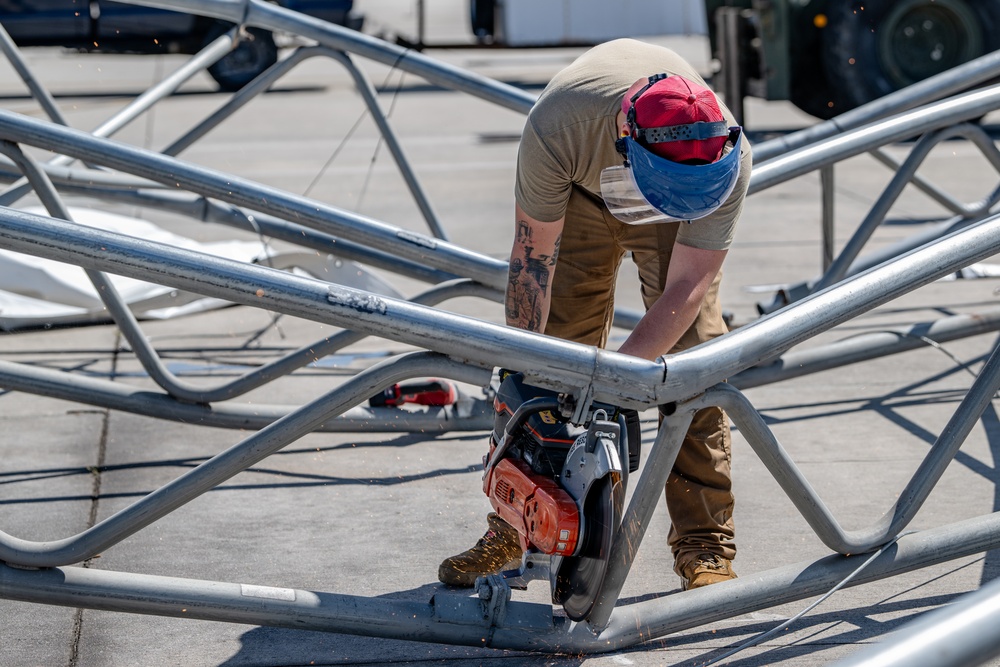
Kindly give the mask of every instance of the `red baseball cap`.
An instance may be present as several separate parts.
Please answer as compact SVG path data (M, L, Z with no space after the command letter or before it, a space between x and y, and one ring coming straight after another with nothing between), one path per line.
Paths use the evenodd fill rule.
M715 95L712 91L679 75L670 75L649 87L635 102L635 120L637 128L651 128L683 125L698 122L716 122L725 120ZM657 155L676 162L696 161L703 163L714 163L720 156L727 140L725 136L698 140L685 140L648 144L646 148ZM625 99L623 107L629 102Z

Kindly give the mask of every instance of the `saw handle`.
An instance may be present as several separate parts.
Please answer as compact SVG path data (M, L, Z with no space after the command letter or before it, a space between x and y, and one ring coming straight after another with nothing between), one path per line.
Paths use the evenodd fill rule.
M512 440L512 434L520 429L530 416L543 411L557 409L559 404L557 397L537 397L524 402L517 408L508 421L505 427L502 439L497 445L492 455L484 466L484 479L488 478L491 471L503 457Z

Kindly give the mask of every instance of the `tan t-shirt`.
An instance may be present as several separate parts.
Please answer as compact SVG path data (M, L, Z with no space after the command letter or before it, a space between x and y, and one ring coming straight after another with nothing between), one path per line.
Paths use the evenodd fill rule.
M630 39L619 39L599 45L589 50L553 78L529 113L519 147L515 188L515 200L528 216L541 221L553 221L564 217L573 184L601 198L600 175L604 168L623 164L623 158L614 150L619 129L616 120L624 94L636 80L661 72L682 76L703 85L707 85L690 64L672 50ZM705 250L724 250L731 245L751 174L751 150L745 136L742 142L741 173L733 193L719 209L708 217L680 224L676 242ZM721 109L730 125L736 124L733 114L719 102Z

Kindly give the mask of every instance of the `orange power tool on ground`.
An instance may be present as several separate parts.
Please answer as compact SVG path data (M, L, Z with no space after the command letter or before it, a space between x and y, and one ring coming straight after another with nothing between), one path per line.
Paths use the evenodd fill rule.
M526 554L535 559L541 554L550 557L548 568L554 603L561 604L571 620L581 620L588 615L600 591L610 553L611 540L621 520L625 486L629 472L639 468L640 434L638 413L601 404L592 405L583 424L573 425L566 415L573 412L558 393L525 384L521 374L501 371L501 381L495 400L495 418L488 455L484 459L483 488L497 514L518 531ZM522 576L523 570L510 573L511 578Z

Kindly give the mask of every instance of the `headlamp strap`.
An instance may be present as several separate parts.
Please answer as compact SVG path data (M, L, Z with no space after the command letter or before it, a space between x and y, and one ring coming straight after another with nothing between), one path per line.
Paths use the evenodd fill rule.
M648 77L648 82L630 98L630 104L629 109L626 115L626 119L630 127L635 128L635 103L643 93L660 80L667 79L669 75L665 73L658 73Z
M741 128L728 126L727 121L707 122L701 121L688 124L650 128L636 128L635 103L649 88L659 81L670 77L665 72L649 76L646 84L631 96L626 121L634 139L644 145L689 140L702 140L718 137L726 137L735 145L740 133ZM616 151L625 158L625 165L628 166L628 155L626 137L622 136L615 143Z
M718 137L729 137L730 129L726 121L708 122L700 121L694 123L679 125L650 128L636 128L634 131L636 139L646 144L662 143L689 140L701 140Z
M727 136L729 143L735 146L742 132L742 126L727 126L724 121L710 123L701 122L688 125L636 130L637 139L641 139L645 143L658 143L682 140ZM628 153L626 137L621 137L615 141L616 151L625 158L625 165L628 166ZM695 125L714 126L710 129L695 130L692 134L684 130ZM660 138L644 136L646 132L668 134L675 138ZM718 130L720 125L724 127L724 131ZM673 130L681 130L674 134Z
M647 83L643 87L633 94L629 100L629 108L626 115L626 121L630 130L634 131L636 124L635 116L636 118L635 104L641 95L652 86L659 81L669 77L667 73L658 73L648 77ZM625 166L629 165L627 146L625 139L627 137L623 136L615 142L616 151L625 158Z

